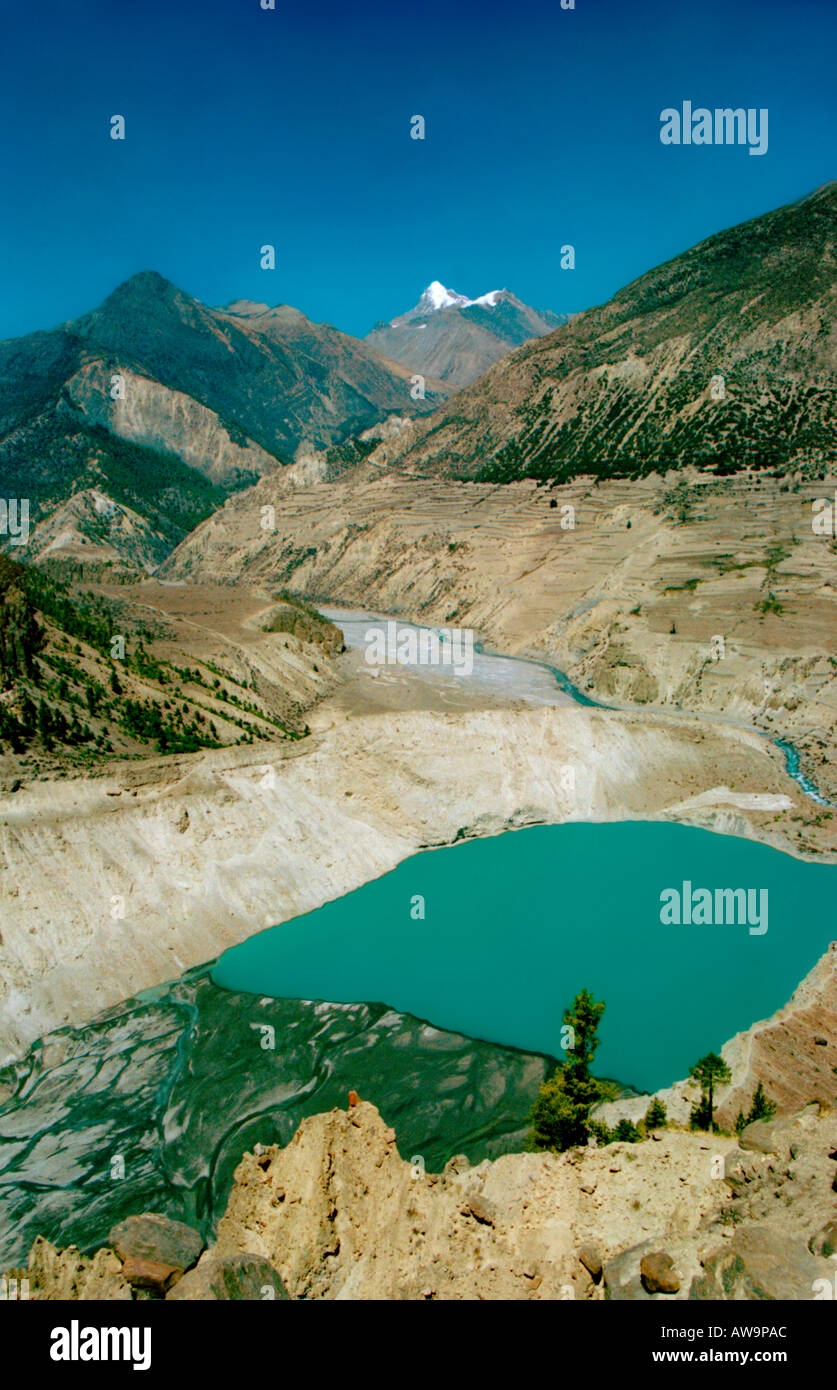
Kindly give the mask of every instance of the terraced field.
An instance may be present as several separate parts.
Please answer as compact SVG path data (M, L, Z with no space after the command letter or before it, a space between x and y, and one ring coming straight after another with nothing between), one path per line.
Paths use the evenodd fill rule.
M799 746L803 768L833 796L837 789L837 548L833 539L812 532L812 502L835 492L835 478L777 478L755 473L722 478L703 473L597 483L589 478L549 489L525 481L501 486L376 473L374 461L340 480L283 495L269 478L238 497L179 546L164 572L191 581L281 583L311 599L343 602L416 620L474 628L489 648L537 657L565 670L578 687L612 704L689 710L757 725ZM261 507L275 505L275 531L266 534L260 527Z

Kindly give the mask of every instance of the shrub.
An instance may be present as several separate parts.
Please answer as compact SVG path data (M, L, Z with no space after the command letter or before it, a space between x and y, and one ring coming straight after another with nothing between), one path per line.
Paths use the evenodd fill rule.
M646 1131L665 1127L667 1120L667 1113L665 1104L656 1096L652 1099L644 1118L644 1123Z
M636 1125L628 1119L622 1118L618 1123L613 1133L613 1140L616 1142L639 1142L641 1138L640 1132Z

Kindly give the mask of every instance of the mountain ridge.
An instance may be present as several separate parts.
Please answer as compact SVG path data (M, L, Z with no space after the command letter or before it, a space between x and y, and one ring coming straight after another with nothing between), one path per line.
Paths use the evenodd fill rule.
M431 423L420 423L401 458L403 467L500 482L523 477L562 481L579 475L628 476L690 465L733 471L741 466L786 468L834 459L837 420L837 182L830 182L795 202L717 233L636 279L603 304L582 312L546 336L522 345L440 409Z
M292 462L302 449L336 445L392 414L411 416L431 409L444 398L446 388L431 381L422 400L411 399L409 371L330 325L316 325L290 306L254 306L239 300L224 310L211 309L154 271L141 271L116 287L96 309L57 327L0 343L0 493L29 498L34 532L26 558L40 559L55 550L55 534L43 545L38 528L78 493L94 487L108 500L133 511L158 537L146 547L123 546L119 527L109 535L78 511L81 534L73 537L73 549L84 564L153 568L188 531L218 508L231 493Z
M493 290L472 300L437 281L433 281L425 288L415 307L387 322L378 322L364 340L413 371L427 374L458 387L467 386L495 362L528 339L546 334L566 320L566 316L532 309L507 289Z

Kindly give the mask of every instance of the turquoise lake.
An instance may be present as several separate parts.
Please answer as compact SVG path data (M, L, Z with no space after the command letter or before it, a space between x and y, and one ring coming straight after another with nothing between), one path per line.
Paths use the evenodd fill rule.
M211 972L218 986L263 995L342 1002L381 1001L452 1031L559 1056L562 1012L584 986L607 1002L595 1070L647 1091L681 1078L697 1058L784 1004L835 936L836 866L806 863L754 842L667 823L621 822L534 827L414 855L385 876L317 910L263 932L223 954ZM663 924L660 894L686 882L697 889L741 888L767 892L767 931L752 933L747 923ZM417 894L424 898L425 920L411 917Z

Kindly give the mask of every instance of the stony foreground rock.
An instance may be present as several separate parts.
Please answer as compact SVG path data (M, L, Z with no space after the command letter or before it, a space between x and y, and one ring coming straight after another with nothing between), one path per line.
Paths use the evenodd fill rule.
M195 1268L178 1281L167 1295L169 1301L199 1300L222 1301L288 1301L289 1295L276 1272L262 1257L251 1255L239 1255L226 1257L208 1256Z
M640 1272L643 1285L647 1292L651 1293L676 1294L680 1288L680 1281L677 1275L672 1258L665 1252L657 1251L644 1256L640 1264Z
M775 1227L761 1228L750 1226L737 1231L724 1249L716 1251L705 1261L703 1274L693 1281L690 1298L701 1299L766 1300L812 1300L818 1280L832 1281L837 1268L810 1254L805 1247L788 1241L785 1233Z
M130 1301L133 1296L131 1287L122 1277L120 1260L112 1251L101 1249L91 1258L84 1258L74 1246L61 1250L39 1237L33 1245L29 1258L28 1273L30 1284L30 1296L35 1299L55 1301L74 1300L103 1300Z
M725 1177L725 1155L741 1152L731 1137L662 1131L659 1142L574 1150L562 1155L518 1153L472 1167L451 1163L442 1175L425 1175L399 1157L394 1134L371 1105L362 1103L348 1112L336 1111L304 1121L289 1146L244 1156L217 1238L218 1251L258 1250L279 1271L292 1296L308 1298L513 1298L705 1297L706 1291L691 1288L709 1262L709 1280L723 1251L740 1234L736 1254L754 1263L753 1296L779 1297L784 1282L791 1297L806 1277L809 1297L815 1297L814 1281L828 1273L829 1262L808 1252L807 1241L836 1213L832 1189L834 1112L813 1106L773 1130L780 1154L752 1154L748 1180L739 1191ZM787 1266L766 1279L755 1269L758 1247L743 1238L756 1223L784 1246ZM727 1291L723 1281L711 1297L750 1296ZM642 1260L655 1255L643 1280Z
M152 1212L126 1218L111 1230L108 1244L123 1261L131 1258L160 1263L182 1274L197 1262L205 1244L199 1232L183 1223Z
M347 1111L335 1110L303 1120L289 1145L255 1148L238 1165L232 1192L213 1245L167 1292L168 1299L604 1299L822 1299L834 1280L837 1263L823 1252L832 1249L837 1207L832 1185L837 1171L835 1110L812 1104L796 1116L743 1134L739 1142L730 1136L661 1130L654 1141L575 1149L563 1154L514 1153L473 1166L460 1157L436 1175L400 1157L395 1135L374 1106L361 1100ZM150 1295L127 1280L135 1256L100 1250L90 1259L36 1240L29 1266L33 1298L126 1298ZM121 1224L139 1233L148 1216Z

